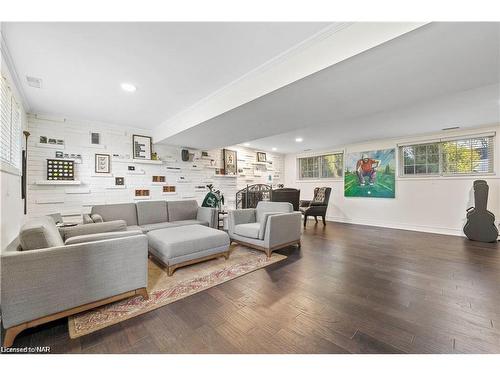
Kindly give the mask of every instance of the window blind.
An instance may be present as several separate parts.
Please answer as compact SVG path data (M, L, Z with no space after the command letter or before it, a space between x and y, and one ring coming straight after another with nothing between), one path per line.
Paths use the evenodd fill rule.
M21 133L22 131L21 118L21 109L19 105L16 101L9 87L5 78L1 76L0 83L0 105L1 125L0 145L1 147L0 158L1 162L20 170Z

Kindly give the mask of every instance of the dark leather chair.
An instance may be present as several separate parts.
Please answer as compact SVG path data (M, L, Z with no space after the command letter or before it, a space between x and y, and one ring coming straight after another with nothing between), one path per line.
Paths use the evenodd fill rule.
M314 189L314 195L313 200L304 200L300 201L300 205L299 209L304 216L304 227L306 227L307 220L309 216L314 216L316 223L318 223L317 216L322 216L323 224L326 225L326 221L325 218L328 206L331 191L331 187L318 187Z
M287 202L293 204L293 211L299 211L300 195L300 190L292 188L283 188L279 189L272 190L271 197L271 201L276 202Z

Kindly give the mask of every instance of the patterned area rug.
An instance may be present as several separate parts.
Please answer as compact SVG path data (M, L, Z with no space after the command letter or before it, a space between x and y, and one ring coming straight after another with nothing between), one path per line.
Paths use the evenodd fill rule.
M131 318L148 312L186 297L285 259L284 255L273 253L271 258L267 259L266 255L262 252L238 246L232 249L229 259L220 258L181 268L176 270L173 276L169 277L165 271L153 261L149 260L148 283L149 300L145 300L140 296L136 296L116 302L81 313L68 318L69 333L71 338L77 338Z

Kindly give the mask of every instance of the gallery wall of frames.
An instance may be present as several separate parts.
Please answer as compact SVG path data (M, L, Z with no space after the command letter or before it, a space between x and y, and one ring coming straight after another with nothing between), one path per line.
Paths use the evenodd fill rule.
M28 115L27 127L31 134L28 145L28 216L39 216L58 212L70 220L90 211L91 205L130 202L142 200L171 200L194 199L201 203L208 190L205 185L212 184L224 194L227 208L234 207L235 193L249 184L264 183L276 186L283 183L284 156L276 153L267 153L249 148L236 146L212 150L192 150L188 148L183 161L182 148L151 144L148 131L142 129L118 127L106 124L72 121L62 118L52 118L39 115Z

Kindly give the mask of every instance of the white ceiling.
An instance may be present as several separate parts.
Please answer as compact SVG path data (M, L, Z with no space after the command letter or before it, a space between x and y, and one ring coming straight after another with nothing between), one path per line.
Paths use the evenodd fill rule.
M324 23L21 23L2 23L2 32L31 112L54 114L77 119L92 120L142 128L152 128L250 71L307 39L329 25ZM25 81L27 75L43 79L43 89L30 88ZM129 82L137 85L137 92L131 95L120 90L121 82Z
M293 83L167 139L168 143L200 148L207 148L249 142L256 148L268 150L275 146L280 152L299 152L305 149L323 149L351 143L430 132L451 126L471 127L500 121L499 103L500 61L500 23L432 23ZM298 136L305 138L303 144L293 141Z

